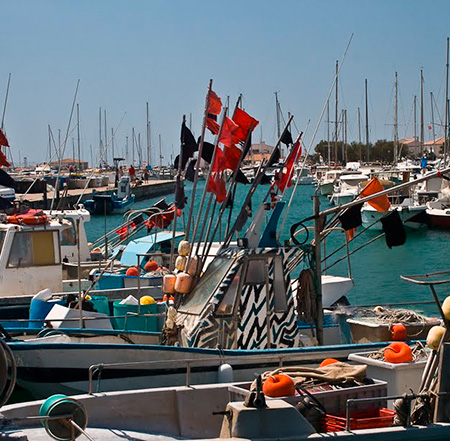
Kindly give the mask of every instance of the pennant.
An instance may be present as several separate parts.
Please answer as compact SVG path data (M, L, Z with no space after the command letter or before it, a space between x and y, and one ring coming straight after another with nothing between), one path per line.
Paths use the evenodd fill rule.
M193 157L195 152L199 149L196 141L191 131L186 125L184 121L183 121L181 130L181 134L180 138L181 142L181 168L184 169L189 159Z
M184 176L186 180L191 181L189 182L194 182L195 178L195 165L197 161L196 159L191 159L188 164L185 170Z
M222 128L220 136L219 141L226 146L229 147L236 144L238 140L235 135L236 131L238 130L239 126L236 125L232 119L226 116L222 125Z
M10 188L14 188L15 189L17 188L17 184L15 180L6 172L4 170L0 169L0 185Z
M0 129L0 146L10 147L7 139L5 135L4 136L4 132Z
M186 199L184 189L184 184L181 178L178 173L176 178L175 189L175 206L179 209L184 209L186 201Z
M220 127L218 123L212 118L208 117L206 122L206 126L210 131L213 135L217 135L219 133Z
M229 147L225 146L224 153L225 154L226 168L235 171L238 167L240 160L242 152L239 148L234 145L233 145Z
M343 213L339 215L339 220L343 229L347 231L354 229L357 227L362 225L362 220L361 209L364 203L360 203L346 209Z
M269 166L269 167L277 163L279 160L281 156L280 150L278 146L277 146L274 151L273 151L268 163L267 166Z
M292 135L288 129L285 129L281 137L281 142L287 146L292 145L293 143Z
M213 115L219 115L221 111L222 105L221 98L212 90L210 90L209 93L208 108L208 112L206 113Z
M7 161L7 159L4 153L3 153L0 148L0 166L4 166L9 167L12 165Z
M284 192L287 187L291 187L292 183L292 178L294 170L294 167L300 156L302 151L302 146L301 148L300 140L298 139L291 150L286 160L283 168L281 172L278 176L279 180L276 180L276 184L281 192Z
M235 179L236 182L239 183L246 185L249 184L249 181L245 174L243 173L241 169L240 168L237 172Z
M234 113L233 118L234 123L238 126L238 128L235 133L235 137L239 139L240 142L245 142L249 133L250 129L254 130L259 123L259 122L248 114L242 109L236 108Z
M384 190L384 188L376 177L373 177L369 182L363 189L358 197L363 198L375 194ZM390 204L387 195L383 195L368 201L367 202L374 208L379 212L386 212L390 209Z
M210 164L212 160L214 149L214 144L204 141L203 144L202 151L202 155L201 155L203 160ZM198 145L200 145L200 136L198 140Z
M381 219L382 227L385 234L386 243L389 248L402 245L406 242L406 234L404 226L399 214L397 210L394 210L388 214Z
M226 162L225 157L221 149L217 147L215 156L214 161L211 167L211 171L209 179L207 185L207 191L215 194L217 202L221 203L225 200L226 196L226 186L223 174L226 168Z

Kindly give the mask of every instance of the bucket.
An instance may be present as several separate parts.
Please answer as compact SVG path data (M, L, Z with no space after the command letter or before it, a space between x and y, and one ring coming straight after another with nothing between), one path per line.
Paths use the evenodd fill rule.
M83 431L87 425L87 414L82 404L77 401L62 394L56 394L45 400L39 411L39 416L44 417L54 417L66 415L70 415L70 420L74 421ZM59 441L69 441L81 435L81 431L67 423L67 417L59 419L44 419L40 421L49 435L53 438Z
M93 305L95 310L99 313L109 316L111 315L111 314L107 296L91 296L91 301Z
M114 316L125 316L129 313L136 314L140 314L142 315L130 315L126 317L113 318L113 327L117 330L140 331L152 331L156 332L158 329L158 317L145 317L143 314L158 314L158 308L157 304L143 305L122 305L119 300L113 303Z
M31 300L29 318L31 320L37 320L44 319L48 314L55 304L61 305L65 305L65 300L61 299L57 299L46 301L36 299ZM44 323L42 320L38 322L29 322L28 327L32 329L38 329L43 327Z

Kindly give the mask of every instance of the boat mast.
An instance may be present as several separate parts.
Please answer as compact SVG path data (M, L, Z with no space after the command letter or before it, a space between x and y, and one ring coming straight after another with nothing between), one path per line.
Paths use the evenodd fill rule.
M273 92L275 93L276 103L276 114L277 134L277 138L279 138L281 129L280 128L281 123L280 118L280 107L278 99L278 92ZM280 156L280 161L283 157L283 151L282 147L280 147L280 151L281 155Z
M104 111L104 132L105 136L104 141L104 156L105 166L109 165L108 164L107 152L108 150L107 131L107 123L106 112L106 108Z
M149 109L149 105L147 101L146 105L147 125L147 133L146 131L147 139L147 164L151 166L152 159L151 156L151 139L150 128Z
M338 61L336 61L336 78L335 99L335 146L334 151L335 149L334 156L335 163L337 166L338 160L338 71L339 73L338 65Z
M417 144L417 139L418 141L417 134L417 97L418 96L414 95L414 142L416 146Z
M444 129L444 166L445 166L447 158L448 131L448 95L449 73L449 39L447 36L447 43L446 66L446 81L445 96Z
M80 138L80 124L79 109L79 105L77 102L77 139L78 159L78 171L82 170L81 169L81 157Z
M115 145L114 134L114 130L115 129L111 128L111 139L112 155L113 162L114 164L115 152Z
M433 137L433 153L435 153L436 145L436 137L435 128L434 117L433 100L434 100L433 96L433 92L430 92L431 106L431 113Z
M343 153L345 153L345 162L347 162L348 161L347 156L347 109L344 109L344 115L343 113L344 121L344 138L343 149Z
M132 164L134 168L135 158L135 131L133 126L132 129Z
M99 109L99 146L100 164L104 163L103 162L103 156L102 137L102 115L101 106Z
M368 102L367 83L367 79L365 79L365 109L366 125L365 129L366 133L366 140L367 158L367 162L371 161L370 160L369 138L369 134L368 115Z
M162 166L162 147L161 138L161 134L159 134L159 179L161 178Z
M330 112L329 105L329 100L327 100L327 162L329 167L331 160L331 154L330 147L331 149L330 142L330 115L329 110Z
M395 97L394 118L394 155L393 162L394 166L397 162L398 158L398 79L397 72L395 72Z
M421 68L420 73L420 84L421 98L420 119L420 125L421 123L420 132L420 139L421 153L423 156L424 150L424 124L423 103L423 71Z
M359 159L361 163L362 161L362 153L361 134L361 128L360 111L360 107L357 108L358 120L358 132L359 150Z

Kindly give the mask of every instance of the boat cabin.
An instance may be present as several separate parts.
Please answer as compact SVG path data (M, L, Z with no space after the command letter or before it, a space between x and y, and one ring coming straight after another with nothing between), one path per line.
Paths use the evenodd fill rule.
M61 231L67 228L67 223L63 221L51 221L40 225L21 225L9 223L0 224L0 297L7 297L34 294L46 288L56 292L62 291L62 272L60 242Z
M184 347L238 349L257 349L291 347L298 346L300 338L295 311L294 298L291 286L288 264L300 250L294 248L267 248L245 249L233 247L222 251L214 258L193 290L184 300L178 309L176 322L179 328L178 343Z

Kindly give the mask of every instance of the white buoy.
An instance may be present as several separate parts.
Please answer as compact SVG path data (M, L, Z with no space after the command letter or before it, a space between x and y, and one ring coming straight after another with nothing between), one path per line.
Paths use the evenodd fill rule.
M233 382L233 377L234 377L233 373L233 369L231 365L226 363L224 363L219 366L218 371L218 382L221 383L228 383Z

